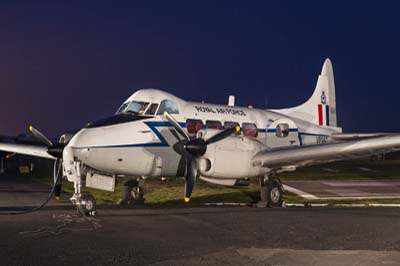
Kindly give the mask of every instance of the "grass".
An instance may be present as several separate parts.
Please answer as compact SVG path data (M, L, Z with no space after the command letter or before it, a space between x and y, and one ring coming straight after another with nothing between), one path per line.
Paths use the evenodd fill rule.
M280 174L280 176L283 182L291 180L361 180L384 179L400 179L400 160L389 160L372 162L370 161L357 161L333 163L305 168L301 168L294 172ZM251 180L250 185L246 187L225 187L206 183L198 179L191 200L191 204L197 204L221 202L251 203L259 200L259 193L258 180ZM145 183L145 202L153 205L162 204L184 205L183 198L184 182L182 178L171 178L164 182L159 179L148 179ZM367 199L351 200L347 199L335 200L307 200L286 192L283 199L289 203L317 203L340 204L354 203L361 204L386 203L400 203L400 199ZM84 187L84 191L94 195L99 204L114 204L121 198L122 190L122 180L118 180L115 192L109 192ZM68 193L74 193L73 184L63 180L63 190ZM52 184L52 176L40 174L43 176L48 176L40 179Z
M195 183L195 188L191 200L191 204L197 204L217 202L233 202L248 203L257 201L259 192L256 184L252 184L247 187L225 187L209 184L200 180ZM162 182L160 179L149 179L145 181L145 202L152 205L161 204L183 204L184 180L180 178L172 178ZM94 195L99 204L115 204L121 197L123 188L121 180L118 181L114 192L109 192L85 187L82 191ZM68 193L72 194L74 191L73 184L63 180L63 190ZM52 178L40 178L50 185L52 182Z

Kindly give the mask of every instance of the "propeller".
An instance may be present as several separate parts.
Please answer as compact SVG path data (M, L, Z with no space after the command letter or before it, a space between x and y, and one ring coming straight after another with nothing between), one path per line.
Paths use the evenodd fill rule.
M58 143L54 143L38 130L32 126L29 126L29 131L38 139L44 144L47 146L47 152L51 155L57 159L54 162L54 190L55 198L59 201L62 189L62 178L60 177L60 173L62 166L62 160L63 150L65 146L64 144Z
M172 115L164 111L164 116L175 129L185 140L177 142L174 146L175 150L179 153L185 158L186 162L185 188L184 193L184 200L186 203L190 201L190 197L192 193L197 175L198 171L198 159L206 153L208 145L222 140L226 138L235 133L241 131L239 126L231 128L226 129L218 133L206 140L200 138L190 139L189 135L186 130L182 128Z

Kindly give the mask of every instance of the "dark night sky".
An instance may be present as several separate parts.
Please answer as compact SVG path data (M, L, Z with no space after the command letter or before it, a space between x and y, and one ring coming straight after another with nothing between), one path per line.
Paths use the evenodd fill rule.
M229 94L235 94L239 105L251 104L261 108L267 107L280 108L300 104L311 95L325 57L331 57L334 66L339 124L348 132L360 131L400 131L400 122L397 118L400 92L399 75L400 47L400 5L395 1L198 1L133 1L125 2L109 1L106 5L96 1L86 3L67 3L0 4L0 135L14 135L26 131L28 125L33 124L49 136L57 136L65 130L81 127L87 122L112 114L126 98L138 88L147 87L162 88L187 100L225 103Z

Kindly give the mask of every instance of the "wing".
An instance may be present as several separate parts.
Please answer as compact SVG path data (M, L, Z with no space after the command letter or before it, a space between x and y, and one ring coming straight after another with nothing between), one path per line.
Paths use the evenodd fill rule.
M3 151L15 153L22 154L39 157L51 159L55 159L56 158L47 153L47 147L42 146L28 145L23 144L5 143L0 143L0 151Z
M400 147L400 134L395 135L357 140L309 146L304 146L288 149L270 150L262 150L255 155L253 159L253 165L258 166L267 167L273 169L290 166L303 166L319 164L328 162L346 160L360 158L379 153L395 151Z
M354 140L359 139L363 139L377 137L390 136L394 134L392 133L336 133L338 134L333 134L330 136L333 140L337 141Z

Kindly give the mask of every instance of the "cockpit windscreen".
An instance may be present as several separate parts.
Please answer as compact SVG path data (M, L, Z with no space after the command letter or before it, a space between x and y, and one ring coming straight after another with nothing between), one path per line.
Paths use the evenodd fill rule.
M127 102L122 105L118 110L116 113L117 114L126 113L130 113L138 115L143 115L149 104L148 102L142 102L130 101L132 102Z

